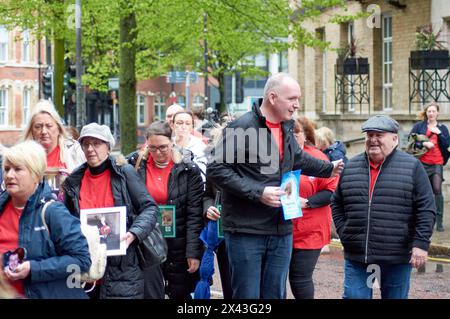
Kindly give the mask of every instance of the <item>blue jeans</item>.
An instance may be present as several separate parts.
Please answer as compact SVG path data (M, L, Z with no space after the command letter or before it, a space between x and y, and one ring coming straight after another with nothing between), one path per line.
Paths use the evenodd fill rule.
M286 285L292 249L292 235L274 236L224 232L224 234L231 270L233 299L286 299Z
M380 270L380 281L381 299L407 299L409 291L411 270L412 268L410 264L365 264L345 259L345 269L344 290L343 299L372 299L372 294L373 290L371 284L376 276L374 269L375 268Z

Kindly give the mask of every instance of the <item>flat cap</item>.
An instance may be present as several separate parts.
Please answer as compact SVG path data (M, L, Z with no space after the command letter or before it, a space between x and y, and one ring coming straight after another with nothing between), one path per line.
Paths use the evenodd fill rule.
M397 133L399 128L399 125L397 121L388 116L384 115L377 115L371 117L365 122L363 123L361 128L363 132L371 131L386 132Z
M113 148L115 144L115 140L111 133L110 129L108 126L104 125L100 125L97 123L93 122L84 126L83 127L81 131L80 136L78 140L81 144L83 138L88 137L93 137L101 140L105 142L109 143L110 149L114 149Z

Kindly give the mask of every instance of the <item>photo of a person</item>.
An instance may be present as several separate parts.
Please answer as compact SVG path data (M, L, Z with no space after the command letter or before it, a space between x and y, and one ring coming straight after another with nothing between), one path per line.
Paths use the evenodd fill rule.
M287 184L286 182L285 190L287 198L288 199L290 199L292 192L292 184L293 183L289 182Z
M107 244L107 250L114 250L120 248L120 243L119 224L118 213L104 213L100 214L93 214L88 217L87 221L88 225L96 226L98 228L100 239L100 244Z
M20 247L16 249L17 250L6 252L4 255L4 262L5 268L8 267L13 273L19 265L20 264L24 261L25 257L25 249L21 247Z
M161 219L162 217L162 226L167 227L172 227L173 225L172 212L170 211L163 211L162 214Z

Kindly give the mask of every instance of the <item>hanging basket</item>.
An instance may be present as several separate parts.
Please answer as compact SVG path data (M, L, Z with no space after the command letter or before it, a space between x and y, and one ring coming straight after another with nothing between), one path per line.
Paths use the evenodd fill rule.
M430 69L445 69L449 68L450 64L449 50L430 50L432 51L424 50L419 50L417 51L410 51L410 59L411 69L417 70Z
M342 75L349 75L368 74L369 72L369 67L368 58L345 58L347 59L337 61L337 74Z

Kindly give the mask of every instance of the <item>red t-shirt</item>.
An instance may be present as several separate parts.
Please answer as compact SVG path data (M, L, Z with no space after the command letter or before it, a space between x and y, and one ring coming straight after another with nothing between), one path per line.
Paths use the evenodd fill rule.
M47 155L47 167L60 168L67 168L65 164L65 163L62 162L60 158L60 149L59 144L55 149L48 154Z
M302 208L303 217L293 219L293 247L299 249L320 249L331 241L331 209L329 204L324 206L315 208ZM323 190L328 190L332 192L336 189L339 177L325 178L320 178L311 176L307 176L302 174L300 180L300 197L307 198ZM313 146L305 145L304 151L310 155L316 158L328 161L327 156L322 152Z
M23 209L18 209L14 207L11 200L9 200L5 207L3 212L0 216L0 254L3 254L8 251L13 251L18 248L19 226L19 220L22 213ZM15 289L20 295L24 296L25 294L22 280L18 280L14 281L8 281Z
M168 186L169 176L174 164L172 159L166 167L162 168L158 168L155 163L152 157L150 156L147 162L146 173L146 185L147 189L155 201L158 205L162 205L166 204L168 197Z
M372 193L375 182L380 171L381 165L381 164L376 165L369 160L370 170L370 176L369 195L369 199L373 198L372 197Z
M280 154L280 160L284 159L283 158L283 132L281 127L281 123L272 123L267 120L266 119L266 124L268 128L269 128L274 139L278 146Z
M111 174L109 168L100 174L96 175L92 175L88 168L82 178L79 199L79 203L80 209L100 208L109 207L114 207L114 200L112 192L111 179Z
M443 165L444 161L444 159L440 150L438 143L438 135L433 133L428 129L427 128L426 135L427 136L428 136L430 140L435 146L434 148L430 149L421 157L420 156L420 161L427 164L436 165Z

